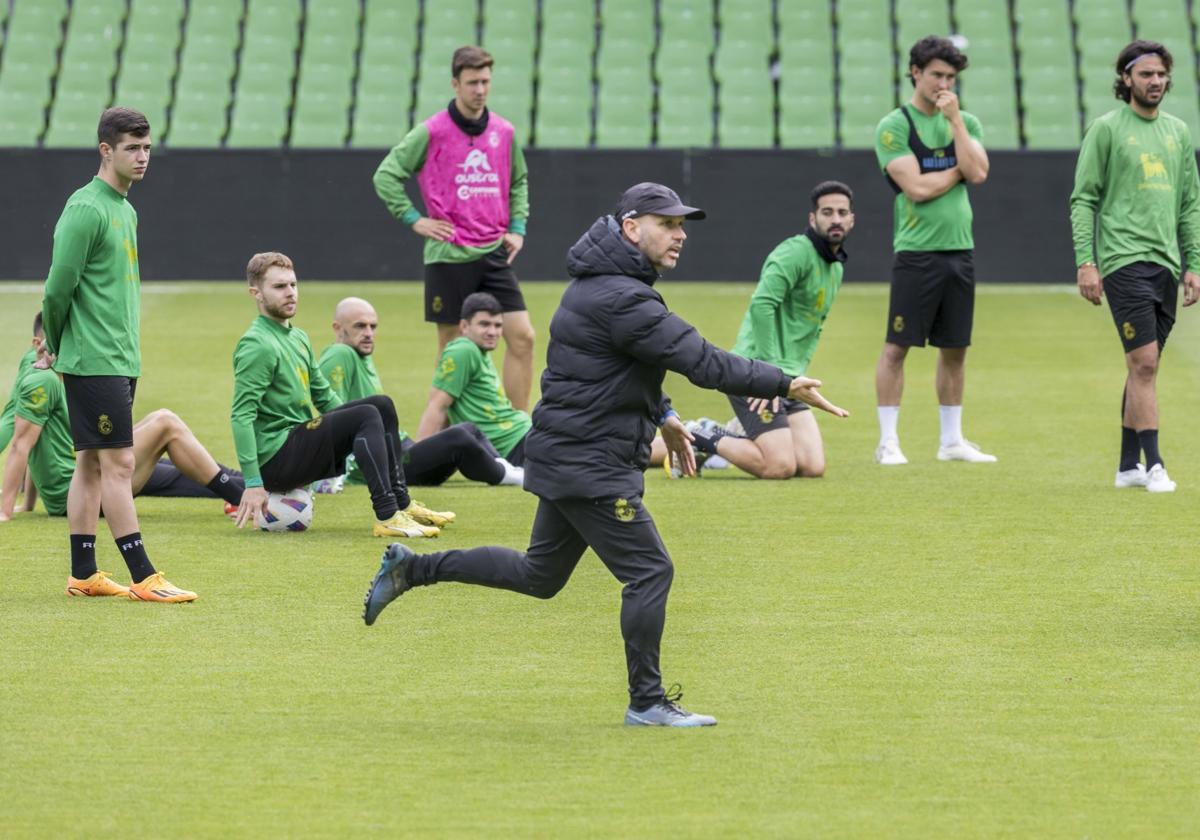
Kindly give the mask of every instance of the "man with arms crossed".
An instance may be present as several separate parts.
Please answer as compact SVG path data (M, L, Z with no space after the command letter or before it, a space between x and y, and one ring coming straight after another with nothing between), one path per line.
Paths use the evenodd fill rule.
M660 388L667 369L677 371L698 386L767 398L789 396L845 416L817 392L818 380L791 377L771 365L734 356L706 342L693 327L669 311L653 285L662 271L675 267L685 240L684 220L704 218L704 211L684 205L673 191L659 184L641 183L624 192L613 215L600 217L568 253L569 284L551 323L548 363L526 450L526 488L540 499L527 552L491 547L417 555L398 543L390 546L365 598L364 621L372 625L386 605L411 587L453 581L500 588L548 600L563 588L589 545L623 586L620 624L625 643L630 699L626 724L686 727L715 725L714 717L690 713L678 704L681 694L664 692L659 665L659 650L674 567L641 497L654 427L661 426L667 447L682 457L686 473L695 470L691 439Z
M466 478L494 485L506 484L520 486L524 471L507 463L477 427L469 423L455 425L416 443L400 430L402 462L406 480L410 486L440 485L460 470ZM383 388L372 358L379 321L375 310L366 300L350 297L338 303L334 313L333 330L337 341L325 348L321 354L320 367L334 392L345 402L383 393ZM357 463L352 460L346 477L353 483L365 483Z
M1093 121L1084 138L1078 160L1070 203L1079 292L1087 300L1099 306L1104 292L1125 351L1127 376L1122 399L1122 442L1115 487L1144 487L1151 492L1173 492L1177 484L1168 477L1158 446L1159 422L1156 383L1160 357L1175 320L1181 244L1189 269L1183 276L1185 307L1200 300L1200 190L1193 142L1186 122L1159 110L1161 102L1170 87L1171 53L1159 43L1138 39L1122 50L1116 61L1115 96L1127 103Z
M883 466L908 463L899 446L897 426L904 381L904 362L910 348L928 343L939 348L936 381L941 430L938 460L993 463L996 459L962 437L962 409L966 353L971 341L974 301L972 214L966 186L985 182L989 166L978 118L960 110L954 87L957 74L967 67L967 59L948 38L929 36L915 43L910 52L909 72L914 91L911 100L882 119L876 133L876 157L895 193L894 262L886 339L876 370L876 389L881 437L874 458Z
M14 386L12 394L16 408L12 445L0 485L0 521L8 521L14 513L16 497L27 468L33 485L27 489L23 511L32 511L38 493L49 516L66 515L68 492L76 464L69 431L70 425L64 388L58 374L51 368L29 368ZM167 409L153 412L133 427L133 450L135 465L131 481L132 495L161 495L221 498L235 507L241 500L242 486L240 475L216 463L179 417ZM40 313L35 317L33 342L35 358L45 357ZM170 463L158 460L165 453L171 457Z
M42 306L47 355L34 366L55 367L63 376L72 437L78 456L66 504L72 557L67 594L89 596L122 596L141 601L184 602L195 600L197 594L174 586L152 564L143 545L131 488L134 470L132 405L140 369L140 284L137 249L137 215L126 197L131 185L144 177L150 157L150 127L144 115L131 109L115 107L102 113L98 129L100 168L97 177L70 197L55 228L53 255ZM95 544L100 507L133 580L129 588L116 583L96 567Z
M523 245L529 208L526 164L511 124L486 108L493 58L480 47L466 46L456 49L452 61L452 85L456 96L445 109L416 126L387 156L374 174L374 188L393 216L425 239L425 320L437 324L439 353L458 333L459 313L465 298L475 291L488 291L498 298L506 314L503 334L506 345L504 387L518 409L528 410L532 383L534 332L512 264ZM415 176L428 214L423 218L414 207L404 187Z
M266 513L269 491L283 492L341 474L347 455L354 454L369 488L376 521L373 526L374 536L433 537L454 515L429 511L410 499L399 459L398 421L392 399L379 394L345 404L334 394L319 367L305 331L291 324L297 308L298 288L292 260L279 252L254 254L246 268L249 291L260 313L239 341L234 353L234 392L231 416L232 432L246 487L235 521L240 528L253 520L256 513Z
M803 376L812 358L825 321L840 288L846 256L842 243L854 226L853 193L846 184L828 180L813 188L807 230L779 244L766 259L732 352L744 357L773 364L791 376ZM690 427L697 447L707 455L718 454L736 466L760 478L821 477L825 472L825 459L820 431L808 403L781 397L757 412L750 410L751 398L729 395L729 401L744 431L744 437L728 436L719 428Z

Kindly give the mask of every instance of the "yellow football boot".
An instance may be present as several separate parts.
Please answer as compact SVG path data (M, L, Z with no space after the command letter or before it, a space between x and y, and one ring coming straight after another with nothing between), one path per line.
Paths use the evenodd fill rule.
M436 537L441 533L437 527L428 526L418 523L406 512L400 511L385 521L375 521L373 528L373 535L377 537L407 537L411 538Z
M139 583L132 583L128 590L128 596L131 600L152 602L175 603L190 602L196 600L197 596L194 592L180 589L166 580L162 572L156 572Z
M102 571L97 571L88 578L81 580L69 575L66 593L71 596L99 597L128 596L129 592L128 588L110 579L109 573Z

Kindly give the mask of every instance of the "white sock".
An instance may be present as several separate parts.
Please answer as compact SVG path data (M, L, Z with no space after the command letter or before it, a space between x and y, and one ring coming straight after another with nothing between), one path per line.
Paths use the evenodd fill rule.
M951 446L963 442L962 427L962 405L952 406L940 405L939 410L941 432L940 433L940 445L944 447Z
M880 446L889 440L898 440L898 434L897 429L900 406L877 406L877 410L880 428Z
M518 486L523 486L524 476L524 472L523 468L514 466L501 456L494 459L505 468L505 474L499 485Z

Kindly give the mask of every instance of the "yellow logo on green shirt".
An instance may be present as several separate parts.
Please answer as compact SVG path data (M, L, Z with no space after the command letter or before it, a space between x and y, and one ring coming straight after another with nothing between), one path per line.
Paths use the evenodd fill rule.
M29 408L37 413L42 413L44 407L48 400L48 396L44 387L40 386L29 394L27 400Z
M445 356L442 361L439 372L439 376L444 379L448 379L453 374L456 369L456 365L454 359L449 356Z
M1168 173L1159 155L1151 153L1140 153L1140 159L1144 181L1156 178L1168 179Z

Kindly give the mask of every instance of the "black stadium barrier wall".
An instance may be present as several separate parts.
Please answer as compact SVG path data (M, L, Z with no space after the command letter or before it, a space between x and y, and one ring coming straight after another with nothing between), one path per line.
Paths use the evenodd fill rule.
M204 151L164 150L155 152L147 178L130 195L139 215L140 274L145 280L241 279L247 259L257 251L280 250L294 257L301 279L357 280L420 279L421 240L393 219L373 191L372 175L384 151ZM845 181L855 190L857 225L848 245L847 281L884 281L889 277L893 197L870 152L679 150L527 150L532 210L526 244L515 266L524 280L565 279L565 252L598 216L608 213L623 188L647 179L673 186L686 201L708 211L708 220L688 223L689 240L672 280L756 280L764 257L774 245L805 226L811 186L826 178ZM1075 153L992 152L989 182L972 188L977 278L982 282L1071 282L1074 278L1068 211ZM0 279L43 280L49 265L53 227L67 196L90 179L99 164L95 151L6 150L3 167L9 197L0 211L5 246L0 249Z

